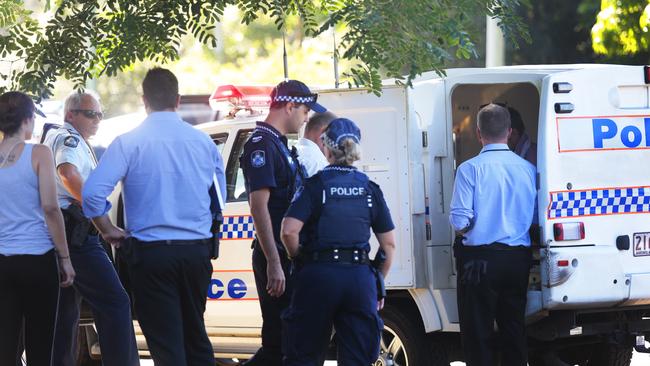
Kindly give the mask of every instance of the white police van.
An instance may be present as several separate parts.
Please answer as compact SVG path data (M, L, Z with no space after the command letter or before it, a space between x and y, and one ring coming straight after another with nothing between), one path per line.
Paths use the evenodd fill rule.
M319 90L319 102L335 113L356 121L362 130L362 159L356 165L382 187L396 225L398 249L395 262L387 279L388 297L382 314L386 323L378 365L448 365L451 361L462 360L456 301L456 276L452 251L453 233L448 221L455 167L481 151L475 135L475 117L480 106L491 102L507 104L521 112L528 135L537 143L538 167L538 195L540 240L535 248L535 264L530 276L527 313L531 365L629 365L633 348L645 352L645 336L650 334L650 138L650 72L641 66L589 65L554 65L448 70L444 78L429 72L415 80L412 88L386 84L380 97L361 89ZM205 318L207 330L221 364L249 357L260 345L261 318L251 265L250 243L255 234L238 158L256 120L263 120L266 89L223 86L211 98L213 103L238 102L241 107L230 118L196 126L211 136L224 156L228 186L220 258L213 262L214 269ZM139 345L145 350L144 338L139 336Z

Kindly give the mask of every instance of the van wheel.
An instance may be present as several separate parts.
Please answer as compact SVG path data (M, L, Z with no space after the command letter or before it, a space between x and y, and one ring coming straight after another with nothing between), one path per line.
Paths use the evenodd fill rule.
M427 341L422 324L411 316L402 311L396 306L387 305L380 313L384 322L380 350L380 355L378 359L375 363L375 366L385 366L389 365L400 366L448 366L449 362L445 363L445 357L441 357L433 358L434 354L431 351L431 344ZM443 351L442 347L438 348Z
M596 344L593 349L593 353L590 360L586 365L591 366L628 366L631 364L632 352L632 347L628 346L623 346L616 344Z
M603 343L599 343L591 345L574 347L560 350L555 353L551 351L546 352L542 351L537 351L529 356L529 366L553 366L558 364L557 360L569 365L588 366L628 366L631 364L632 352L632 347L627 347L615 344Z

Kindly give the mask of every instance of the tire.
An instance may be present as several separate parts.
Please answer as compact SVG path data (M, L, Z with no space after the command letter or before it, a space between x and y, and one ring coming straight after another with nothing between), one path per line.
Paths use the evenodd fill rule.
M391 305L387 305L380 313L384 322L384 329L382 333L382 337L380 349L380 358L376 361L375 366L386 366L390 365L399 366L448 366L449 363L442 347L432 347L431 339L427 337L420 321L405 311L401 311L397 306Z
M631 364L632 352L632 347L627 347L616 344L599 344L594 347L592 356L586 365L591 366L628 366Z

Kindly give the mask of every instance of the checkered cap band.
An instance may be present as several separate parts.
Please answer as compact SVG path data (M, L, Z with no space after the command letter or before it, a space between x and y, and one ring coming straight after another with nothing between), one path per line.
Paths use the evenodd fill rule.
M295 96L279 95L274 98L275 103L276 102L283 102L306 103L315 102L316 100L317 99L313 96Z

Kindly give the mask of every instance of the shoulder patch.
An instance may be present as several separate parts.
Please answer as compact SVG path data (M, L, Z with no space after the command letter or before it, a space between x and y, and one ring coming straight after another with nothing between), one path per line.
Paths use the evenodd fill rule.
M265 152L262 150L257 150L252 152L251 157L251 165L256 168L259 168L265 165L266 161L265 160Z
M254 143L256 143L262 140L263 138L263 136L253 136L251 140Z
M79 143L79 139L75 136L69 135L71 136L66 137L63 142L65 146L75 148L77 147Z

